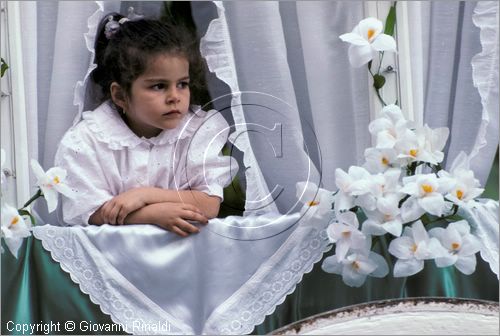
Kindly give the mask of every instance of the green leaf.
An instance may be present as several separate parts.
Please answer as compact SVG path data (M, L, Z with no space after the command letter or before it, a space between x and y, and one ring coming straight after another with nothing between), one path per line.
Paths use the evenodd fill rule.
M396 1L394 4L390 9L388 15L386 19L385 29L384 33L388 35L393 36L394 32L394 29L396 21Z
M31 221L32 225L36 225L36 222L34 217L29 211L25 210L20 210L18 211L21 216L29 216L29 217Z
M373 77L374 81L373 86L378 90L382 88L384 86L385 82L386 81L384 76L379 74L375 74Z
M1 62L0 77L3 77L5 72L9 67L3 58L1 58Z

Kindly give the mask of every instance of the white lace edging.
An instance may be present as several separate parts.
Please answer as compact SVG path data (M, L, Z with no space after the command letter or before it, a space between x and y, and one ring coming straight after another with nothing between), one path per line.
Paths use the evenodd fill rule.
M498 50L498 30L499 23L498 2L494 1L478 1L472 16L473 23L480 29L480 39L482 51L474 56L471 61L472 69L473 85L477 88L481 98L482 110L482 119L476 140L469 156L471 158L475 157L483 147L487 145L486 135L491 115L497 111L499 102L498 99L498 63L499 59Z
M231 105L231 109L235 124L236 134L238 134L238 144L233 143L240 151L244 153L243 160L245 167L252 167L245 170L245 175L247 183L245 211L245 215L252 214L257 214L267 212L278 212L275 202L267 204L270 193L265 183L257 161L252 150L246 126L246 122L242 108L241 99L241 93L239 89L234 58L229 31L225 15L225 9L223 3L219 1L214 1L218 12L219 17L211 21L205 35L201 38L200 45L200 50L201 54L206 60L209 70L230 87L232 95ZM230 141L235 138L230 135ZM260 209L251 211L247 209ZM260 204L256 205L258 199Z
M52 259L58 262L62 269L69 274L72 281L77 284L82 292L88 295L93 303L99 306L102 312L110 316L113 322L121 325L124 331L135 334L149 334L155 331L150 329L146 330L137 329L134 324L138 321L142 324L156 324L160 321L168 323L170 328L169 333L174 334L193 334L192 329L182 322L177 320L148 298L119 273L99 252L96 247L92 244L81 230L64 227L57 227L48 225L34 227L33 236L41 241L44 249L50 252ZM158 335L165 331L157 330ZM81 244L76 243L77 239Z
M311 272L315 263L321 260L323 254L332 248L327 236L325 228L314 228L299 223L298 227L280 248L268 261L259 267L258 271L236 292L222 304L214 310L206 322L203 332L205 334L247 334L264 321L267 315L274 313L276 307L284 302L287 296L295 291L297 284L301 282L304 274Z

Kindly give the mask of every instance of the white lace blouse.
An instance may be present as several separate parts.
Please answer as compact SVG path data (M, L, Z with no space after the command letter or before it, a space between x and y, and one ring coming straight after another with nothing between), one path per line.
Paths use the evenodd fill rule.
M67 131L60 144L55 159L55 165L68 170L67 183L76 193L77 197L73 199L63 197L63 216L65 224L76 225L87 225L90 216L104 203L115 196L133 188L147 186L183 190L190 189L200 191L223 198L223 188L230 183L238 168L236 160L228 156L222 156L221 150L226 142L230 129L225 119L216 110L204 111L197 106L191 106L190 110L176 129L162 131L159 135L153 138L140 138L131 131L122 119L111 102L106 101L93 111L84 112L81 121Z

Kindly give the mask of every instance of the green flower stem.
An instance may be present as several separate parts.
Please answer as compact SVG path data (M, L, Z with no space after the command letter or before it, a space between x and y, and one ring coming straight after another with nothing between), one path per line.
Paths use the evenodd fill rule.
M428 221L424 221L423 217L427 215L423 215L421 218L421 219L424 224L424 226L444 220L454 217L458 211L459 207L455 204L454 203L452 210L453 208L453 212L450 214L446 216L439 217L433 220Z
M387 106L387 105L381 96L379 90L377 89L375 89L377 96L383 106Z
M24 209L26 208L37 199L40 197L43 197L43 193L42 193L41 189L38 189L37 193L28 200L19 211Z

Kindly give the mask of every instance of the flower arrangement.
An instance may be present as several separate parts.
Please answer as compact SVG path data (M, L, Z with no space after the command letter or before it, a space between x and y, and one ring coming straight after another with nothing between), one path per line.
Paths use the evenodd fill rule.
M375 146L365 150L365 163L361 166L351 166L347 171L336 169L335 182L338 189L335 193L318 187L311 183L301 182L297 184L297 196L304 204L300 213L310 222L329 220L327 234L330 242L335 245L335 254L325 259L322 265L324 271L341 275L346 284L353 287L361 287L368 276L385 277L392 268L394 277L404 277L416 274L424 268L424 260L434 260L438 267L454 266L465 275L473 273L476 266L476 253L482 248L479 239L472 233L468 222L457 215L458 208L475 207L476 199L483 191L469 166L469 159L463 151L456 158L447 172L441 167L444 157L443 149L449 136L449 130L445 128L432 129L426 125L418 127L405 118L400 108L395 104L386 105L379 92L386 79L379 73L384 51L396 51L396 41L388 34L382 33L382 22L372 17L361 21L352 32L339 36L344 41L350 43L349 60L355 68L366 64L374 82L374 87L383 106L380 116L369 124L369 131L375 140ZM386 258L372 251L372 247L383 240L391 257L385 252ZM385 27L392 35L395 19L395 7L393 6L386 21L393 27ZM371 70L372 62L378 53L379 59L378 71L374 74ZM392 259L396 260L393 267L389 267Z
M38 190L23 206L22 208L18 209L4 201L3 196L1 199L1 233L0 237L5 240L6 245L11 253L17 258L18 251L25 237L30 237L32 226L36 224L36 220L30 210L31 204L40 197L44 197L46 199L49 212L53 212L57 207L58 199L58 192L70 197L74 197L72 190L65 184L66 172L64 169L57 167L52 167L46 173L36 160L31 160L31 167L34 174L37 179ZM1 164L0 169L1 187L2 195L8 187L8 179L3 170L5 159L5 151L1 148ZM3 247L1 252L4 252Z

